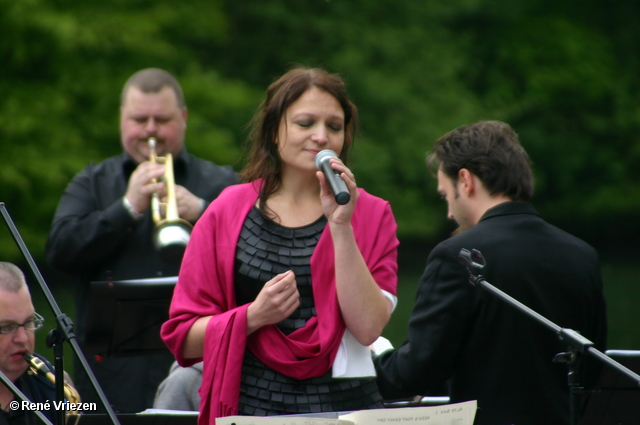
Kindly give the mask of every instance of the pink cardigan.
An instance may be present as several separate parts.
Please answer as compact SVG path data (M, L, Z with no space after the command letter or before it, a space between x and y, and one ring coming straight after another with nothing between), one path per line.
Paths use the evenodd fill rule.
M303 379L324 374L331 368L345 329L337 299L335 284L334 253L329 225L325 229L311 258L311 271L317 316L308 321L305 327L285 336L276 326L266 326L247 337L246 310L249 304L237 306L235 302L234 269L236 246L242 226L249 211L256 204L258 181L229 187L212 203L196 224L182 262L170 309L170 318L162 327L161 336L180 364L185 367L204 359L203 382L199 392L201 397L199 425L209 425L218 417L237 414L242 361L246 346L262 361L271 368L297 379ZM352 224L358 246L376 282L385 291L396 294L397 278L397 251L396 224L389 203L359 189L360 194L352 217ZM184 340L194 321L200 317L213 315L206 329L203 358L187 359L182 356Z

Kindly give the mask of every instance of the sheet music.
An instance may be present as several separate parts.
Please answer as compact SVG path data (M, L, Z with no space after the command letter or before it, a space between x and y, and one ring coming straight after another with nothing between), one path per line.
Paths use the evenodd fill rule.
M189 411L177 410L165 409L149 408L141 412L137 413L137 415L163 415L186 416L198 416L199 412L197 411Z
M383 409L362 410L341 416L340 419L346 420L355 425L368 425L381 424L388 425L392 424L415 425L472 425L474 420L477 408L477 400L460 403L422 407L389 408Z
M215 423L217 425L353 425L352 422L339 419L318 418L297 416L272 416L268 417L252 416L227 416L229 417L216 418Z
M398 424L407 425L473 425L477 407L477 400L458 403L434 406L394 408L362 410L342 415L337 419L330 419L299 416L272 416L268 417L250 416L231 416L216 419L215 425L376 425L380 424L389 425Z

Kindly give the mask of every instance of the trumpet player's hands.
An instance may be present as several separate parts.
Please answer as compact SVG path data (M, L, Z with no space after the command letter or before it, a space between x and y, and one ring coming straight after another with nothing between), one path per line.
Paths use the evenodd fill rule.
M202 206L200 198L193 194L183 186L175 185L176 195L176 200L178 209L178 213L180 217L190 222L195 223L203 212ZM165 198L162 202L166 202Z
M265 284L256 298L250 305L247 310L247 327L248 335L265 325L277 323L290 316L300 304L299 296L294 272L290 270L276 276Z
M164 174L165 170L165 166L161 164L146 161L139 164L138 166L130 176L127 189L125 196L130 205L139 213L143 213L150 206L151 196L154 192L163 190L166 186L161 182L153 183L153 180L159 181Z

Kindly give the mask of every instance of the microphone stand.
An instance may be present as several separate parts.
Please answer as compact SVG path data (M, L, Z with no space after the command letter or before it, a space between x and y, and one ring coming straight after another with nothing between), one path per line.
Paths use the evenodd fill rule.
M90 379L106 410L114 425L120 425L114 412L88 364L77 342L73 329L73 322L66 314L62 313L33 259L28 249L9 214L4 203L0 202L0 211L16 243L30 267L56 317L57 328L50 331L45 342L49 348L53 347L55 360L55 380L56 398L59 402L64 400L63 342L68 341L72 348ZM65 425L65 412L63 408L56 412L56 425Z
M470 273L470 284L481 287L507 303L522 311L531 317L549 328L558 335L560 339L569 345L569 351L557 354L553 360L555 362L566 362L569 368L568 383L570 390L570 417L572 425L578 425L579 396L582 390L578 372L578 366L584 353L588 354L624 374L633 380L640 387L640 376L596 349L593 342L584 337L577 331L566 328L562 328L546 318L487 282L480 273L485 264L485 260L480 251L474 249L470 251L462 248L458 256L458 262L466 266Z
M15 385L1 370L0 372L0 380L16 395L22 400L26 402L31 402L23 392L18 388ZM45 425L53 425L49 420L40 410L35 410L33 411Z

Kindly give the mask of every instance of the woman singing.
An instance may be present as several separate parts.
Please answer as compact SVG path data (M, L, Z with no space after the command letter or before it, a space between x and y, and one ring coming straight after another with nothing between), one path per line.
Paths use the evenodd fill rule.
M232 415L271 415L354 410L383 407L368 346L378 338L389 319L396 302L397 252L396 224L389 203L357 188L355 177L346 164L356 125L357 113L340 78L321 69L297 67L286 73L268 87L265 99L254 120L249 161L241 173L246 183L227 188L210 206L194 228L181 268L170 310L170 320L163 325L162 337L181 365L187 366L204 359L199 423L208 424L216 417ZM323 175L315 166L315 155L328 148L339 155L330 159L333 170L339 173L350 193L350 202L338 205Z

